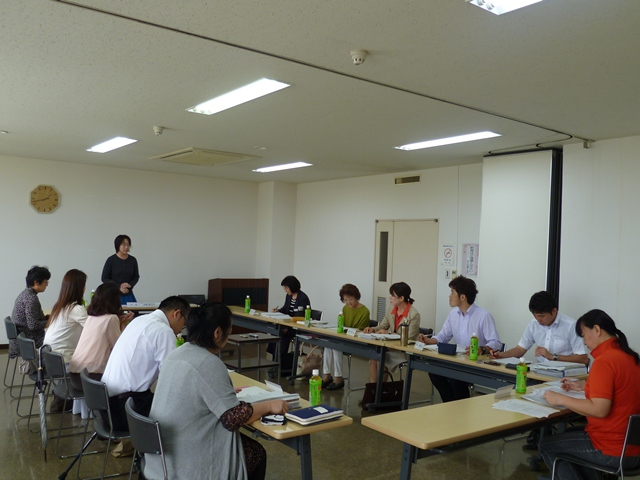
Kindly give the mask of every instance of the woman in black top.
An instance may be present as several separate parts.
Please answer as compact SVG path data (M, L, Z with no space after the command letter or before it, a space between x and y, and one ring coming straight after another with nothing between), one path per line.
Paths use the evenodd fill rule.
M272 310L288 315L292 317L297 316L297 317L304 316L304 311L310 304L309 298L305 293L300 290L300 282L295 276L289 275L282 280L281 285L286 293L285 302L281 308ZM292 370L292 356L287 355L290 343L295 336L295 329L283 328L280 341L281 363L282 373L285 374ZM267 351L273 354L274 361L277 357L273 343L268 346Z
M131 240L129 236L125 235L118 235L114 242L116 253L107 259L104 266L101 279L103 283L110 281L114 282L119 285L121 304L125 305L129 302L136 302L136 298L133 292L133 288L137 283L140 277L139 273L137 260L129 254L131 246Z

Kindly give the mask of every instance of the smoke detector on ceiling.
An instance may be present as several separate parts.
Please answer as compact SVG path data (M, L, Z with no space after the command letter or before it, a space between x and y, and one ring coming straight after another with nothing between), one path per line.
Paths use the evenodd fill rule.
M361 49L357 49L355 50L351 50L350 54L354 65L358 66L364 63L365 60L368 55L368 51L366 50Z

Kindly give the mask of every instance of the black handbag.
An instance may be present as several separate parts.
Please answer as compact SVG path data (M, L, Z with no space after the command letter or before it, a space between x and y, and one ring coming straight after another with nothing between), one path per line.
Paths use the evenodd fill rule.
M376 405L376 409L399 409L402 407L397 404L402 402L404 385L404 381L402 380L394 381L391 373L387 373L392 381L382 382L381 405ZM374 403L377 383L366 383L363 397L360 404L363 410L367 410L367 404ZM395 405L384 406L384 403L394 402Z

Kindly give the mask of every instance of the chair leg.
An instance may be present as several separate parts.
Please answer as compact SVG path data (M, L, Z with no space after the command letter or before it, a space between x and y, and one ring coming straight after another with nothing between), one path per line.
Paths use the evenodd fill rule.
M13 373L11 381L11 386L9 387L9 391L11 398L17 398L13 393L13 389L17 387L14 382L15 382L15 377L17 369L17 364L18 358L16 357L15 359Z
M4 375L3 383L6 388L8 388L12 386L12 383L11 385L7 384L7 379L9 368L10 363L12 359L13 358L8 357ZM17 357L13 359L15 364L17 364Z

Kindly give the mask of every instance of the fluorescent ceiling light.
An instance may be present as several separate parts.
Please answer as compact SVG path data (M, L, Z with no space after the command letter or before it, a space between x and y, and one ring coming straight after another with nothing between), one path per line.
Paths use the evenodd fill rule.
M308 163L302 162L296 162L292 163L268 167L264 167L253 170L255 172L266 173L284 170L299 168L311 166L313 165Z
M215 98L186 110L190 112L211 115L272 93L290 86L288 84L265 78L261 79Z
M460 143L483 139L497 137L502 135L489 131L484 131L476 133L445 138L432 140L410 144L404 145L399 147L395 147L396 149L408 151L427 148Z
M137 142L137 140L124 137L116 137L114 138L99 144L86 150L90 152L101 153L105 153L125 146L133 143Z
M541 0L465 0L468 2L497 15L499 15L521 8L540 2Z

